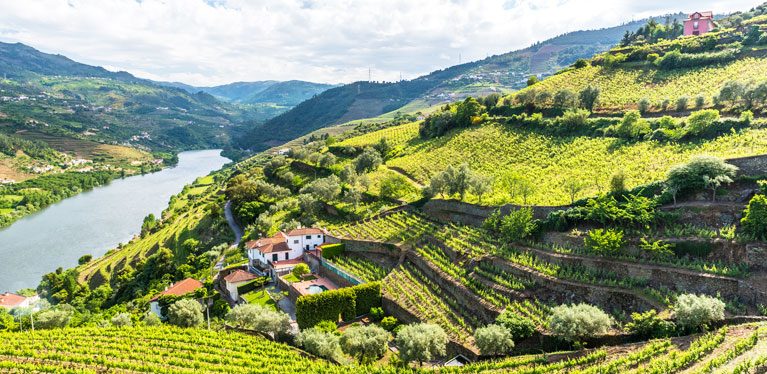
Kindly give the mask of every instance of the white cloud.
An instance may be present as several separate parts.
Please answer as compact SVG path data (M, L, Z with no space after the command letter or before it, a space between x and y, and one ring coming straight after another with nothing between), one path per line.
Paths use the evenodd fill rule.
M221 84L236 81L297 79L333 83L367 79L368 68L373 68L373 80L396 80L401 75L410 78L455 64L460 53L464 62L514 50L568 31L611 26L643 17L679 11L708 10L723 12L746 10L758 2L741 0L727 1L637 1L535 0L288 0L283 1L215 0L0 0L0 41L19 41L46 52L63 54L77 61L128 71L142 77L201 85Z

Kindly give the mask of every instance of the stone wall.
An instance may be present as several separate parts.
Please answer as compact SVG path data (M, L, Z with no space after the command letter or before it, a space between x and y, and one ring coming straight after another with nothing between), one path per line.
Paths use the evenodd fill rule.
M489 216L496 210L500 208L504 214L508 214L511 210L520 208L525 206L510 204L504 205L499 207L495 206L485 206L450 200L432 199L425 204L422 209L428 216L439 221L450 222L459 222L465 224L476 226L480 226L488 216ZM529 206L533 211L533 219L544 219L551 212L569 208L567 206Z
M339 238L330 235L326 235L326 242L332 244L341 243L345 244L344 252L357 252L376 253L396 257L400 256L401 252L400 248L392 244L379 242L375 241L354 239Z
M767 175L767 155L756 155L758 156L742 157L743 158L726 159L727 163L737 166L739 169L739 175L759 176L763 175Z

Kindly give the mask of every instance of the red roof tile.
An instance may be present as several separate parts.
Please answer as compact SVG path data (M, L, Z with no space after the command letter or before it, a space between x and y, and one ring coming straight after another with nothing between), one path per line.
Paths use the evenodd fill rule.
M245 244L247 248L252 249L256 249L263 253L282 252L290 251L286 241L286 236L280 232L269 238L261 238L257 240L250 241Z
M236 270L225 277L224 280L229 283L235 283L239 282L248 281L258 278L255 274L250 273L243 270Z
M0 294L0 306L7 307L14 307L18 306L23 303L26 299L26 297L6 292L5 294Z
M317 228L298 228L288 231L286 234L289 236L312 235L315 234L323 234L324 230Z
M158 294L149 301L156 301L160 296L169 295L173 295L180 296L186 294L195 290L199 288L203 287L203 283L199 281L192 278L187 278L173 285L166 290Z

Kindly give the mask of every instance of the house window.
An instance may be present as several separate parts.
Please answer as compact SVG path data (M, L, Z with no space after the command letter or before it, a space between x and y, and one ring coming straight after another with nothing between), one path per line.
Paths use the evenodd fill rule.
M321 235L317 235L317 238L321 238Z
M299 241L297 238L295 241L294 239L294 244L298 244L299 242Z
M276 253L272 255L272 261L278 261L278 253L277 255Z
M699 22L697 21L695 21L693 25L696 30L699 26Z
M305 239L306 238L307 239L311 239L311 235L306 235Z
M285 260L288 260L289 253L285 253Z

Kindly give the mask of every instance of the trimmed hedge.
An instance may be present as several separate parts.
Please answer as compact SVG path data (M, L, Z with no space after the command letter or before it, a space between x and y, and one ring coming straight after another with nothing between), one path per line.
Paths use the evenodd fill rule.
M379 307L381 306L381 300L382 296L381 291L381 282L370 282L352 287L355 293L356 299L356 314L361 315L369 313L372 308Z
M268 281L268 277L259 277L249 282L244 284L237 287L238 294L242 295L251 291L261 286Z
M344 288L342 289L327 291L318 294L310 295L305 295L298 298L296 304L296 319L300 329L310 328L323 321L330 321L337 322L340 316L345 321L353 320L356 316L356 296L354 291L350 288Z
M345 247L345 243L334 244L326 245L322 246L322 256L327 259L331 259L339 255L343 254Z
M296 303L296 319L300 329L310 328L323 321L337 322L340 314L342 320L351 321L359 315L367 314L372 308L381 306L381 282L371 282L349 288L326 291L318 294L301 296Z

